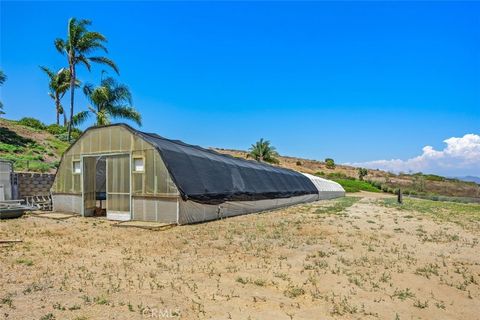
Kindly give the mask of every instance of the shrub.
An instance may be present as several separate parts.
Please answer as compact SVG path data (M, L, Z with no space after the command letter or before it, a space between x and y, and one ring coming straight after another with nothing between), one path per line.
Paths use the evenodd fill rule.
M376 181L366 181L370 184L380 190L382 189L382 184L380 182Z
M295 298L297 297L305 294L305 290L303 288L295 286L291 286L286 290L284 291L284 295L290 298Z
M302 162L300 161L296 161L296 165L298 166L302 166Z
M76 128L72 128L71 136L72 140L71 142L73 142L79 138L82 133L82 131L81 130ZM57 134L54 135L60 140L65 142L68 141L68 133L66 128L65 131L65 132Z
M30 117L22 117L18 122L18 124L30 127L36 129L42 130L46 128L45 124L40 121L40 120Z
M64 133L56 135L56 137L60 140L65 142L68 141L68 133Z
M363 180L364 177L368 174L368 170L365 168L358 168L358 170L359 180Z
M57 135L67 132L67 128L63 126L55 124L48 125L46 129L50 134Z
M336 166L334 160L330 158L326 158L325 160L326 166L329 169L335 169Z

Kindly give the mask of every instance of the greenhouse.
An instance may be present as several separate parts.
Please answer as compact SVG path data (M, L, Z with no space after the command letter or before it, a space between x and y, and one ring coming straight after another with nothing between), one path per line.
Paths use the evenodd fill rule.
M134 220L181 224L195 223L248 213L263 211L295 204L344 196L345 191L339 184L314 176L254 161L237 158L175 140L167 139L155 134L141 132L123 124L89 128L81 136L63 155L52 188L52 198L55 211L79 213L83 216L104 216L112 220Z

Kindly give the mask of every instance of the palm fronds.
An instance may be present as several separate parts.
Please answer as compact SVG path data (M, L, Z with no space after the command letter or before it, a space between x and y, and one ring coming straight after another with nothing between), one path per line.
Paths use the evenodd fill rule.
M278 164L279 160L276 158L279 156L277 152L275 147L271 145L270 141L261 139L251 146L249 150L249 156L260 162L266 162Z
M132 107L132 96L127 86L117 83L115 79L108 77L101 81L100 85L96 87L90 84L86 84L83 89L83 91L89 101L92 105L87 112L95 116L97 126L110 124L112 119L119 118L134 121L136 124L141 125L141 116L139 112ZM75 124L79 122L74 122Z
M119 70L115 63L109 58L101 56L90 56L90 54L97 50L108 51L104 43L107 43L107 39L102 33L87 30L91 24L91 20L70 18L68 22L67 36L65 40L61 39L56 39L54 43L57 50L64 55L66 55L71 73L70 90L70 118L68 131L69 139L71 135L71 125L75 122L73 121L74 111L74 95L76 84L76 66L82 64L90 71L92 62L109 66L118 74Z

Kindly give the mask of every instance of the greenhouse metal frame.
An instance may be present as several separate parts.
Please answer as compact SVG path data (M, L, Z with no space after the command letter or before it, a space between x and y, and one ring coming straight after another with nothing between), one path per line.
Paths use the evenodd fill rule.
M116 124L107 126L89 128L79 138L63 155L52 187L53 206L55 211L78 213L83 216L91 216L101 214L112 220L129 220L152 221L171 224L187 224L273 209L290 205L345 196L345 191L338 183L315 176L259 162L234 157L178 141L164 138L155 134L138 131L125 124Z

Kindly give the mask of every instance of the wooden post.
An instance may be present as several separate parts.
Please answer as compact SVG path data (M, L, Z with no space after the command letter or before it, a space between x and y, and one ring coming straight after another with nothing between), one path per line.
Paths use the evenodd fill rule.
M403 204L403 195L401 190L399 187L398 192L397 200L399 204Z

